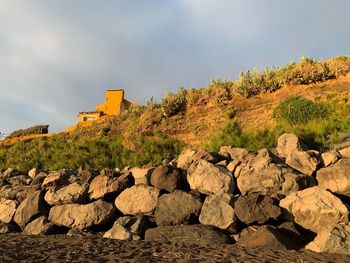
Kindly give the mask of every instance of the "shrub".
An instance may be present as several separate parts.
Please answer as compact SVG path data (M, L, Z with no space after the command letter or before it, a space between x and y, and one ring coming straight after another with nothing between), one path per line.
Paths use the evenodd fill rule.
M161 107L162 112L164 116L169 117L177 114L184 111L186 107L186 91L184 88L180 88L179 92L175 94L171 93L170 93L164 98L163 99L160 105Z
M325 118L329 116L329 110L324 104L320 103L316 103L306 99L299 96L293 96L288 98L283 102L276 107L273 113L273 117L277 119L282 119L293 125L300 124L304 124L312 120L316 119Z

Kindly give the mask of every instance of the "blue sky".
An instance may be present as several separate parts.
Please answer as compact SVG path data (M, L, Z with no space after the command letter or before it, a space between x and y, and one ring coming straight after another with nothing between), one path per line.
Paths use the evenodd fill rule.
M125 88L127 100L143 103L152 96L159 99L168 92L177 90L179 86L192 87L206 86L214 76L233 80L240 71L255 67L259 68L283 65L304 55L320 60L339 55L349 55L350 41L350 1L345 0L175 0L0 0L0 132L6 132L39 124L50 124L51 131L61 131L76 121L78 111L91 110L104 99L104 91L109 88Z

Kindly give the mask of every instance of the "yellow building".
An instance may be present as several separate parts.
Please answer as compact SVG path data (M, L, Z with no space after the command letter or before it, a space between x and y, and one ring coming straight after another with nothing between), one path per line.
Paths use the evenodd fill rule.
M100 104L95 107L96 111L82 112L78 113L78 124L73 126L69 127L66 131L74 130L77 126L88 126L99 119L104 116L115 116L119 115L122 111L127 109L130 107L131 103L124 98L124 90L120 89L111 89L106 91L106 97L105 102Z

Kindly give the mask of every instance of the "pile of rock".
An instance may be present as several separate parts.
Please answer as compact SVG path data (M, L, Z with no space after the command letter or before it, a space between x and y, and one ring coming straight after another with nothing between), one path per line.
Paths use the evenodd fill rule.
M150 168L127 167L122 171L111 169L104 169L100 171L76 170L64 170L56 172L46 172L33 169L26 175L12 169L8 169L0 172L0 233L6 233L20 231L26 234L39 235L57 233L65 233L69 235L86 235L99 234L106 238L125 240L165 240L204 243L210 242L229 243L238 242L241 246L295 249L306 248L319 252L340 253L350 254L350 235L349 214L350 194L350 161L349 148L327 152L322 154L308 149L295 134L284 134L278 140L278 147L274 149L262 149L257 154L241 148L222 147L219 153L211 153L201 149L197 150L186 149L179 155L178 159L166 164Z

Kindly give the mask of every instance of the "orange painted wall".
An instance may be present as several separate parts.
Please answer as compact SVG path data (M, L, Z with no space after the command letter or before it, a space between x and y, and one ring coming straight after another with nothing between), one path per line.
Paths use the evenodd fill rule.
M124 97L124 90L107 90L106 93L106 101L100 105L96 106L96 110L98 111L102 111L104 114L109 115L119 115L121 110Z

